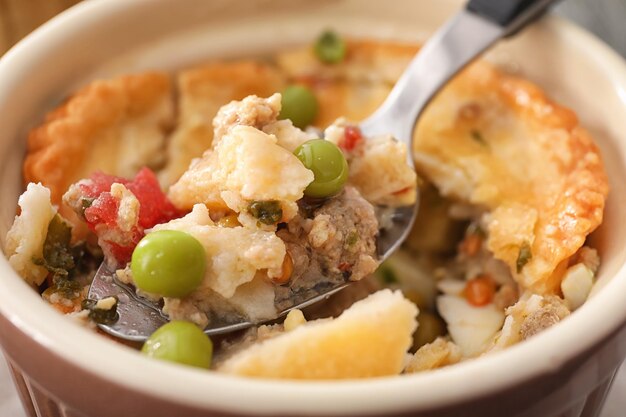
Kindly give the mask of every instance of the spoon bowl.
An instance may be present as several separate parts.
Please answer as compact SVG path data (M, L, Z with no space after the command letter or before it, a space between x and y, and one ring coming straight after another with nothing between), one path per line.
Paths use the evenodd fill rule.
M514 34L543 13L556 0L472 0L457 15L453 17L434 34L411 62L380 108L359 125L364 137L391 135L412 150L413 134L418 117L439 90L455 75L500 38ZM168 321L159 304L138 296L132 287L121 282L105 262L99 268L89 289L89 298L96 299L114 296L118 299L118 320L113 324L97 324L102 330L116 337L132 341L144 341L157 329ZM419 202L418 196L413 205L394 209L389 221L379 232L377 239L377 252L380 263L399 248L408 235L416 218ZM327 298L348 286L351 281L327 282L321 280L315 287L304 294L291 293L290 303L281 303L282 308L275 317L266 322L285 316L293 309L300 309ZM261 324L245 320L231 321L213 317L204 332L209 335L228 333ZM410 151L407 164L414 166Z

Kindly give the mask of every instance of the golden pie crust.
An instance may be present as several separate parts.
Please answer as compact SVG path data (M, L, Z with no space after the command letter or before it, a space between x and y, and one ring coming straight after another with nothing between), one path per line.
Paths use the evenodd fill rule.
M506 74L485 62L477 62L457 77L432 103L418 123L414 150L418 171L445 195L483 208L489 213L485 219L489 234L488 246L495 256L507 263L519 283L541 294L558 292L561 279L570 258L584 243L586 237L601 223L608 184L599 152L588 132L580 127L575 113L550 100L539 87L518 77ZM366 118L381 104L405 67L419 50L418 46L374 41L353 41L348 43L348 55L342 63L332 66L320 63L309 48L278 55L277 62L290 78L310 85L318 98L321 108L316 125L325 126L341 116L356 121ZM526 243L532 257L517 273L520 250Z
M250 95L256 95L260 97L268 97L284 88L286 84L284 77L278 70L269 64L248 60L232 62L216 62L183 71L177 76L179 114L177 127L169 141L167 152L168 163L166 169L159 175L163 185L170 185L177 181L187 169L192 159L201 156L204 151L210 148L213 140L213 129L212 122L220 107L234 100L241 100Z
M604 205L608 190L608 183L599 151L588 132L580 126L576 114L550 100L539 87L516 76L503 73L486 62L477 62L462 73L441 92L419 121L415 140L414 155L419 172L436 185L442 194L484 208L487 213L483 219L489 233L487 245L494 255L508 264L515 279L523 286L541 294L557 293L569 258L584 244L586 238L602 221Z
M305 323L292 330L252 345L234 354L218 366L217 371L243 376L285 379L316 380L343 379L396 375L400 373L406 359L406 353L412 342L411 335L417 327L415 317L418 311L415 305L403 297L400 291L386 289L375 293L355 303L334 320L322 319Z
M392 42L361 40L348 40L346 57L341 63L330 65L321 63L315 56L311 47L278 54L276 60L278 66L292 82L304 84L311 88L319 101L319 112L314 124L321 128L327 127L339 117L344 117L352 121L361 121L374 112L387 96L395 83L411 60L419 50L419 45Z
M24 182L40 182L51 190L51 199L54 204L59 204L63 194L71 184L99 169L113 175L131 177L143 166L157 167L162 164L166 134L173 122L174 114L169 76L161 73L147 73L94 82L72 95L65 103L47 115L43 124L31 131L28 137L27 153L23 168Z
M496 257L507 263L518 283L541 294L556 293L569 259L584 243L586 238L601 222L608 189L607 179L598 149L573 112L550 100L539 87L514 75L505 74L488 63L478 61L463 72L435 98L418 123L414 152L418 171L446 196L484 209L483 221L489 234L488 247ZM213 132L211 121L221 105L251 94L268 96L293 82L308 84L319 99L320 111L314 125L324 128L341 115L358 122L379 106L419 47L391 42L349 41L346 60L336 65L319 64L310 48L276 54L274 62L241 61L209 64L181 72L178 76L178 122L165 153L167 164L160 174L163 185L172 184L187 167L192 158L199 157L212 142ZM75 163L103 155L93 146L123 127L131 126L139 119L160 127L172 121L172 112L162 111L171 96L168 78L161 74L144 74L93 83L73 96L68 102L48 115L45 123L31 132L24 170L25 181L41 182L51 189L53 201L57 202L69 184L90 173L85 171L86 163ZM110 173L124 175L123 170L99 166ZM524 246L528 256L520 258L520 251Z

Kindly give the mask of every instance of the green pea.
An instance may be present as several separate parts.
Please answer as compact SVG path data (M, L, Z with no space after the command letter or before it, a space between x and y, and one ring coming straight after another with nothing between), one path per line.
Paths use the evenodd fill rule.
M318 112L318 103L316 97L310 89L301 85L293 85L286 88L282 93L280 119L290 119L294 126L303 129L312 124L316 117Z
M335 32L329 31L324 31L317 40L314 46L314 52L318 59L324 63L333 64L337 63L343 60L346 54L346 44Z
M147 356L158 359L201 368L209 368L212 360L213 345L209 337L193 323L182 321L173 321L164 325L154 332L143 345L141 352Z
M206 266L206 255L203 247L197 239L185 232L170 230L164 230L151 233L145 236L139 243L132 254L131 267L134 282L137 288L147 292L167 297L184 297L197 288L203 279Z
M306 142L298 147L294 153L302 162L306 168L310 169L314 174L314 181L308 185L304 192L306 196L318 198L328 197L336 194L340 192L348 177L349 168L346 160L341 150L331 142L323 139L315 139Z

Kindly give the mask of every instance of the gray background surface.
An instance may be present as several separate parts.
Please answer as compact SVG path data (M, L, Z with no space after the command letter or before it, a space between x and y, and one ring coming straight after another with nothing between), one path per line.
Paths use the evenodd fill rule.
M622 56L626 57L626 0L563 0L556 8L556 13L572 20L587 28L601 38L619 52Z

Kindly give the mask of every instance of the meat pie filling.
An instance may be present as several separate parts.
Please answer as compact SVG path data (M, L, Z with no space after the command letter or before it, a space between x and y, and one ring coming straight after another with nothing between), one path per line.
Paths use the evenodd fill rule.
M550 100L541 89L482 60L471 65L442 90L419 119L412 150L388 135L365 137L357 124L380 105L420 46L389 42L345 39L333 32L324 32L314 44L256 60L216 61L178 72L174 84L170 74L152 72L96 81L76 92L30 133L24 167L25 191L19 198L19 212L6 238L5 253L15 271L59 311L88 326L115 323L122 300L112 297L86 298L91 279L101 261L116 270L117 279L134 287L138 295L159 302L170 322L156 331L141 348L147 357L244 376L297 379L361 378L427 371L496 351L524 340L557 323L584 304L595 283L601 258L585 239L601 223L608 186L599 150L571 111ZM402 248L379 266L376 239L388 225L394 209L414 204L419 190L419 218ZM292 310L282 323L256 326L246 331L210 339L200 330L219 321L261 323L329 288L349 282L348 288L303 310ZM411 152L417 172L406 163Z

